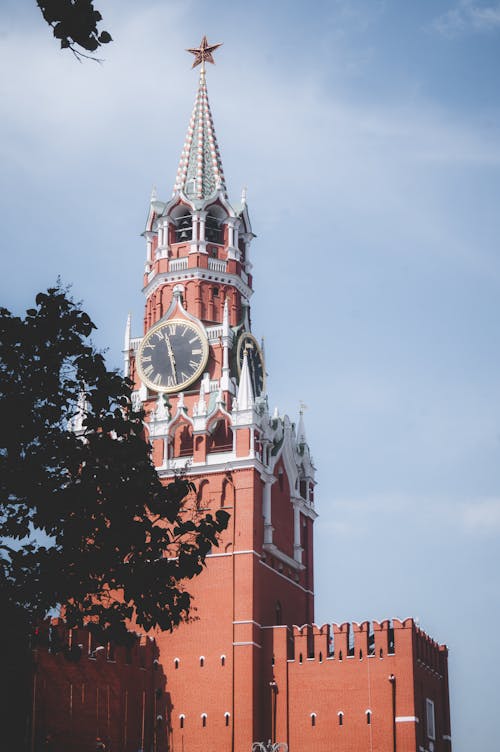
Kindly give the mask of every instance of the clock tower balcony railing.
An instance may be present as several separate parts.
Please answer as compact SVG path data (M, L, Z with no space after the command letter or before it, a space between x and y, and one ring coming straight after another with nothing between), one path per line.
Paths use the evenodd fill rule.
M247 274L239 262L231 259L227 260L204 254L198 254L182 255L182 247L174 247L173 252L169 257L165 256L157 256L154 262L145 273L145 283L146 285L152 281L157 274L163 274L171 272L176 272L194 269L200 269L222 274L229 274L239 276L245 285L251 285L251 276Z

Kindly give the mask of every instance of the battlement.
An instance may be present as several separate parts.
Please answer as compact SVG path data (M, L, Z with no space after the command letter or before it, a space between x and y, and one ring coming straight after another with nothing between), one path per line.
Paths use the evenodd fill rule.
M38 626L32 638L32 647L37 650L43 650L52 655L61 654L69 661L73 663L88 662L106 662L114 664L118 667L127 666L146 670L156 667L159 652L155 642L152 638L132 632L128 632L125 644L116 644L112 641L106 642L101 641L87 628L81 628L69 629L62 618L52 618L47 620Z
M412 617L402 620L396 618L379 621L348 622L318 625L314 624L299 626L295 625L290 629L288 647L288 659L297 662L333 660L341 661L354 658L361 659L374 656L381 658L397 655L400 650L408 653L409 648L421 664L443 674L443 661L447 656L447 647L438 644L417 626Z

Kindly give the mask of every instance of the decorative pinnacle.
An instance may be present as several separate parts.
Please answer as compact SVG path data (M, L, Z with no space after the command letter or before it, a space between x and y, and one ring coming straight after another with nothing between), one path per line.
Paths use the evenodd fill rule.
M215 64L212 53L223 44L221 43L210 45L209 44L206 36L203 36L199 48L188 48L187 51L195 56L192 68L196 67L197 65L201 64L201 73L205 73L205 61Z

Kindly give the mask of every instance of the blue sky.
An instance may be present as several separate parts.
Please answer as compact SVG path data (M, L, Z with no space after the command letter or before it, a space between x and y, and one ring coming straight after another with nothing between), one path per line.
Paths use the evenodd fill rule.
M163 199L170 195L198 80L183 49L197 44L203 34L224 44L206 78L229 191L235 201L245 185L257 240L253 247L254 278L253 329L265 337L270 403L295 417L301 400L307 404L306 429L318 470L316 549L317 622L414 615L434 638L449 644L454 752L493 748L498 738L496 723L500 664L494 636L499 617L500 447L499 211L500 165L500 2L459 0L332 0L328 2L234 2L101 0L100 8L115 42L105 50L105 64L80 63L58 50L34 3L3 2L0 12L0 206L3 246L0 280L0 303L18 312L31 305L34 294L62 276L98 324L97 345L108 348L109 364L120 366L125 319L131 310L134 334L140 334L142 314L141 279L145 250L141 237L152 185Z

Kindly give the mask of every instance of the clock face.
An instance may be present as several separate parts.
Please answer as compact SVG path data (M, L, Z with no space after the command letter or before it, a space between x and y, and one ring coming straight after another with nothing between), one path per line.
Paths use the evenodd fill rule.
M252 384L254 396L260 396L264 390L265 382L265 370L263 354L255 337L250 332L245 332L239 337L237 348L237 359L238 373L240 376L245 352L247 353L248 363Z
M143 382L151 389L158 392L171 393L181 391L194 382L200 376L204 369L208 358L208 341L202 329L193 323L184 319L171 319L153 327L147 334L141 344L137 358L137 365L139 374Z

